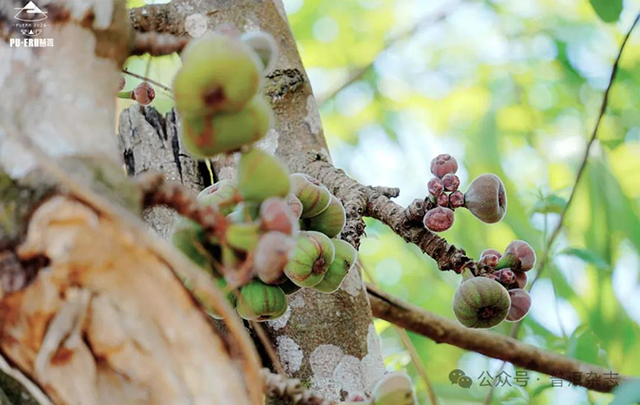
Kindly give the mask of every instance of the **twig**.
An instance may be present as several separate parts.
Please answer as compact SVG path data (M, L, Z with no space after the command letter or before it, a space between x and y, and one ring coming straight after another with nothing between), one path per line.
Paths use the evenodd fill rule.
M187 37L181 37L170 34L151 32L147 33L137 33L135 36L134 42L130 52L131 55L142 55L147 53L152 56L162 56L181 52L191 38Z
M169 87L142 75L137 74L123 69L122 72L126 74L148 82L166 91L171 93L172 91L170 87Z
M277 374L271 373L268 369L264 368L259 371L265 387L265 393L267 397L281 399L293 405L334 405L335 403L327 400L313 393L305 388L299 380L290 378Z
M438 343L445 343L459 347L463 349L477 352L490 357L510 362L514 365L566 380L574 384L602 392L610 392L618 385L631 379L630 377L622 376L615 372L598 366L585 363L529 345L524 344L512 338L492 332L466 328L451 320L434 314L395 298L368 284L367 286L373 314L377 317L429 338ZM600 378L596 380L588 378L596 375Z
M406 330L396 325L392 324L394 329L402 343L409 353L412 362L425 385L430 399L431 405L436 405L438 403L434 388L420 359L419 355ZM361 264L364 274L366 274L372 284L377 288L378 286L376 281L368 268Z
M619 49L617 56L613 65L608 85L605 91L596 122L590 138L588 142L568 200L560 215L560 219L547 241L541 258L536 265L537 271L536 275L527 288L530 291L541 275L546 267L546 263L549 257L549 253L553 243L559 234L564 224L564 220L575 195L579 182L586 167L591 148L596 139L601 121L606 111L610 91L613 85L618 70L619 62L627 42L631 35L640 18L640 13L639 13L624 38ZM523 319L513 325L510 335L511 339L516 337L523 322ZM489 405L491 402L495 385L492 386L485 399L484 404ZM502 363L501 370L506 366L506 361Z
M426 26L430 26L447 18L450 13L462 3L455 3L446 6L434 13L430 13L422 18L408 30L398 34L388 39L384 46L368 64L352 72L349 76L346 81L338 86L328 94L324 96L319 100L319 104L321 105L335 97L340 92L363 77L373 66L379 55L394 46L400 40L414 36L418 32Z

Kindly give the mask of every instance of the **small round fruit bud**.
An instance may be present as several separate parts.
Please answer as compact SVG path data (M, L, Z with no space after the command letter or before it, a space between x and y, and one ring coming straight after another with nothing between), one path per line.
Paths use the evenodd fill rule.
M515 286L518 288L523 289L526 287L527 283L527 274L523 272L515 272L516 278L515 282Z
M138 86L135 87L131 94L131 98L137 102L142 105L149 105L154 99L156 94L154 89L149 83L145 82L141 82Z
M534 251L528 243L520 240L515 240L510 243L505 250L505 254L500 260L495 269L510 268L515 271L525 272L533 268L536 262L536 256Z
M451 207L451 208L455 209L464 206L465 201L464 198L464 194L457 190L452 192L451 192L449 196L449 203Z
M331 239L335 249L335 255L334 259L326 273L324 279L318 284L314 288L319 291L325 293L331 293L336 291L340 286L342 282L356 261L357 252L353 246L347 242L339 239Z
M429 193L435 197L437 197L441 195L444 190L444 186L443 182L440 178L434 177L428 183L428 189Z
M290 192L290 183L287 169L278 159L259 149L254 148L246 153L243 153L240 159L237 170L237 182L240 193L245 200L259 202L274 196L284 197Z
M494 255L498 257L498 259L502 257L502 254L498 251L494 249L486 249L480 254L481 258L485 256L490 254Z
M119 89L117 90L122 91L126 85L126 81L125 77L121 75L120 77L119 88Z
M278 284L284 280L284 268L287 264L289 255L296 244L294 239L284 233L272 231L261 236L254 253L254 257L253 270L260 280L267 284Z
M271 197L262 202L260 206L260 221L263 229L269 231L277 231L289 235L297 233L299 229L298 220L291 210L289 205L286 200L276 197Z
M457 173L458 165L456 159L452 156L448 154L440 154L434 158L431 162L431 173L436 176L440 178L449 173Z
M246 32L240 36L240 39L248 45L256 54L262 62L263 69L263 73L266 73L272 70L278 58L278 47L274 38L268 33L260 31Z
M485 277L476 277L461 284L456 291L453 301L453 309L456 317L461 324L470 328L490 328L495 326L502 322L507 316L511 304L509 294L505 288L497 282Z
M285 313L288 307L285 293L277 286L265 284L258 280L255 280L242 287L241 287L236 309L239 315L243 318L249 320L263 321L277 319Z
M433 232L442 232L448 230L453 225L454 221L454 213L451 209L443 207L437 207L428 211L425 215L423 219L423 223L426 228Z
M286 198L286 200L290 208L293 213L298 219L301 217L303 210L303 206L299 199L293 194L288 194Z
M512 270L508 269L503 269L496 272L497 280L502 284L508 286L516 282L516 276L515 274Z
M499 257L493 254L486 254L480 258L479 263L490 267L494 267L498 264L499 258Z
M259 89L261 81L261 63L258 57L249 46L238 39L218 32L209 31L199 38L191 40L189 44L182 53L183 64L174 79L173 88L175 103L180 114L201 116L217 112L238 112L252 99Z
M327 236L319 232L311 231L301 231L296 241L296 246L290 254L289 261L285 268L285 273L288 278L297 285L304 288L309 287L313 287L321 282L334 259L335 253L335 249L333 244Z
M519 321L525 317L528 313L530 309L531 305L531 297L527 291L523 289L513 289L509 291L509 295L511 300L511 304L506 320L510 322L515 322Z
M495 223L500 221L506 213L507 209L507 198L505 188L501 179L496 174L483 174L475 179L471 184L465 194L465 207L477 218L486 223Z
M442 182L446 191L455 191L459 188L460 182L459 177L452 173L448 173L442 177Z
M447 194L443 193L439 195L436 200L438 206L443 207L448 207L449 205L449 197Z
M331 194L327 188L315 178L302 173L295 173L290 176L291 184L291 191L301 202L303 206L303 210L301 218L308 218L318 215L328 207L331 201Z
M221 180L212 185L209 186L201 191L197 196L197 200L204 205L212 206L220 211L224 215L229 215L235 208L237 204L241 201L241 197L234 182L230 180Z
M237 112L223 113L204 115L191 115L185 114L181 116L180 136L185 148L193 157L200 158L212 157L220 153L228 153L240 150L242 146L251 144L262 138L273 124L274 117L270 106L260 94L251 100L245 108Z
M305 227L306 229L318 231L323 233L330 238L336 237L342 230L346 222L346 216L345 211L339 199L332 195L329 206L321 213L308 219L304 220Z

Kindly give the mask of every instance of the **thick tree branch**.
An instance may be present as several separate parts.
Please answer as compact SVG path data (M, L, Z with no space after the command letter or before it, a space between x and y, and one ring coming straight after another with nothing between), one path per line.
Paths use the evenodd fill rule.
M598 366L585 363L520 342L513 338L492 332L466 328L453 321L429 312L393 297L369 284L367 287L374 316L429 338L438 343L444 343L480 353L490 357L505 360L517 366L567 380L574 384L602 392L610 392L618 385L630 379L630 378Z

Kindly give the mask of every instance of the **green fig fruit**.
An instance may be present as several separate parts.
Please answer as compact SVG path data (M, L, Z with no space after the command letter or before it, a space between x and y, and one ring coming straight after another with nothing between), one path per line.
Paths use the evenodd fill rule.
M289 235L293 235L297 233L299 229L298 220L285 199L275 197L271 197L262 202L260 206L260 220L262 229L269 231L277 231Z
M204 205L212 206L220 211L224 215L230 214L235 208L239 201L241 201L241 197L234 182L230 180L222 180L202 190L197 196L197 200Z
M507 209L507 198L505 188L503 182L497 175L488 173L480 176L473 180L464 196L465 207L477 218L486 223L494 223L498 222L505 216Z
M213 269L211 265L213 261L211 256L204 246L205 234L201 226L193 221L183 217L179 217L174 230L171 236L171 240L172 244L188 257L191 261L212 274L214 273Z
M309 218L317 215L324 211L331 204L331 194L327 188L315 178L302 173L295 173L290 176L291 182L291 192L299 199L303 206L303 211L300 218Z
M232 308L236 308L237 300L236 293L229 288L228 284L224 278L216 278L216 285L224 294L226 292L225 297L228 303ZM209 311L209 315L216 319L223 319L223 317L212 309Z
M267 284L280 284L284 279L284 267L287 265L290 252L295 248L296 244L295 239L283 233L275 231L271 231L262 235L255 251L254 257L253 270L260 280Z
M453 305L453 309L456 317L461 324L470 328L490 328L495 326L502 322L507 316L511 303L508 291L501 284L494 280L484 277L475 277L460 284L454 296Z
M342 204L338 198L332 195L329 206L319 214L310 218L305 221L306 229L318 231L323 233L331 238L336 237L342 230L346 222L346 216L344 208Z
M237 112L211 114L207 115L195 115L183 114L179 131L184 147L193 157L202 159L212 157L218 154L238 151L242 146L251 144L262 138L273 125L274 120L273 113L270 106L261 95L256 95L245 108Z
M418 404L415 395L410 377L406 373L400 372L393 372L384 376L374 387L372 391L373 400L373 404L378 405L414 405Z
M259 242L261 233L259 224L251 222L249 223L234 223L229 225L226 232L226 241L230 247L243 251L251 251L255 249Z
M259 149L253 148L249 152L243 153L238 164L237 175L238 188L243 198L248 201L262 202L270 197L284 197L290 192L290 183L287 169L278 159Z
M301 231L296 240L296 245L290 255L288 264L285 267L285 273L288 278L297 285L304 288L309 287L313 287L321 282L334 259L335 253L335 249L333 244L327 236L319 232L311 231Z
M263 321L276 319L283 315L287 309L287 299L285 294L280 287L273 285L268 285L258 280L253 280L246 285L240 288L236 310L241 317L247 320Z
M301 216L303 211L303 206L299 199L293 194L288 194L286 198L286 200L292 212L293 212L297 219L300 219Z
M331 293L336 291L339 287L356 261L357 252L353 246L347 242L339 239L331 239L335 250L335 255L334 259L321 282L314 286L315 289L324 293Z
M259 58L248 45L237 38L219 33L210 31L198 39L193 39L182 53L183 64L175 77L173 84L173 90L176 107L182 115L202 116L218 112L239 112L257 92L260 86L262 64Z

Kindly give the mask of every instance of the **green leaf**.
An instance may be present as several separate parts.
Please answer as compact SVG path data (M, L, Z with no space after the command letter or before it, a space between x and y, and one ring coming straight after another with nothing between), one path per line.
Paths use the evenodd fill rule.
M614 22L618 20L623 8L623 4L622 0L590 0L590 2L595 11L601 19L605 22L610 23Z
M566 200L556 195L549 195L539 200L534 204L533 211L535 213L555 213L559 214L563 211L566 205Z
M580 259L588 263L593 265L599 269L605 269L609 267L608 263L603 259L596 253L589 250L574 248L566 248L560 252L560 254L578 257Z
M616 388L613 392L615 398L611 405L631 405L640 402L640 381L636 380L632 380L627 382Z
M599 340L590 329L588 325L582 325L574 331L567 344L567 349L566 354L571 357L582 361L603 366L607 366L606 354L600 347Z

